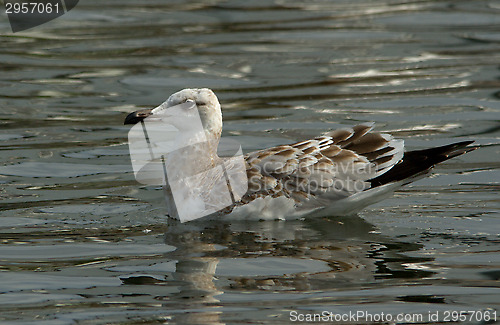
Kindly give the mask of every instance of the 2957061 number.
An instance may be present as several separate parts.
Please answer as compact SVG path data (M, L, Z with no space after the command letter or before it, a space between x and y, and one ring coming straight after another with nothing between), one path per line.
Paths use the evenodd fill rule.
M31 2L27 3L15 3L5 2L6 13L9 14L39 14L50 14L54 13L58 14L60 9L59 3L52 4L52 3Z
M479 311L472 310L470 311L443 311L443 322L464 322L468 321L470 322L475 321L480 322L485 321L483 322L497 321L497 310L489 311L491 310Z

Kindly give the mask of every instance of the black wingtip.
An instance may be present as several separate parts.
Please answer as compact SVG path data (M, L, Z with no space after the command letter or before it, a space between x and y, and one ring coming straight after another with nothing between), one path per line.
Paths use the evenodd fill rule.
M479 146L470 146L476 141L463 141L461 142L456 143L449 145L451 147L443 152L447 159L445 159L445 160L453 158L458 156L475 150L479 148ZM448 146L444 146L442 147L436 147L445 149Z
M405 156L410 153L414 155L422 155L428 158L429 161L434 161L433 165L434 164L453 158L471 151L476 150L480 146L470 146L476 141L468 140L438 147L428 149L413 151L405 154Z
M427 172L437 164L447 160L475 150L479 148L479 146L471 146L476 141L471 141L469 140L438 147L421 150L410 151L405 153L402 161L385 173L371 180L372 187L383 185L389 183L411 178L417 175Z

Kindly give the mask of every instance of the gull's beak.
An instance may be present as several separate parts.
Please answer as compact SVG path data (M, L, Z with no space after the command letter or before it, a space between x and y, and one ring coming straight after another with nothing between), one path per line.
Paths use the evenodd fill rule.
M127 116L125 119L124 124L135 124L142 121L143 120L147 117L151 115L152 115L152 109L144 109L146 110L141 110L133 112L127 115Z

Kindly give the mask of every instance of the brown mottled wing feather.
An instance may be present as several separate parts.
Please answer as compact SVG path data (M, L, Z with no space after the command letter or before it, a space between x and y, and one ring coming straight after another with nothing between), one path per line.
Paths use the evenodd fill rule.
M253 152L245 156L247 167L247 174L249 181L249 190L240 203L248 203L260 197L270 196L274 197L285 196L294 200L298 206L305 209L315 207L326 206L333 200L343 198L371 187L369 180L375 178L391 169L403 156L404 147L402 141L393 139L391 135L371 132L373 124L362 124L349 129L344 129L333 131L314 139Z

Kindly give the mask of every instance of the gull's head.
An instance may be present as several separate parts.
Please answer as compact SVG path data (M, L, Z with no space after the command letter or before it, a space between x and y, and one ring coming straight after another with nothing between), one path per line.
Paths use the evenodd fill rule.
M142 110L131 113L126 117L124 124L135 124L143 120L147 117L161 111L167 113L169 107L171 107L186 103L193 102L196 104L205 133L219 137L222 130L222 114L220 104L215 94L211 89L205 88L198 89L184 89L173 94L169 97L165 103L154 109Z
M221 107L217 97L211 89L205 88L199 89L184 89L171 95L166 102L167 108L191 101L195 103L198 109L199 115L205 132L220 136L222 129L222 116Z

